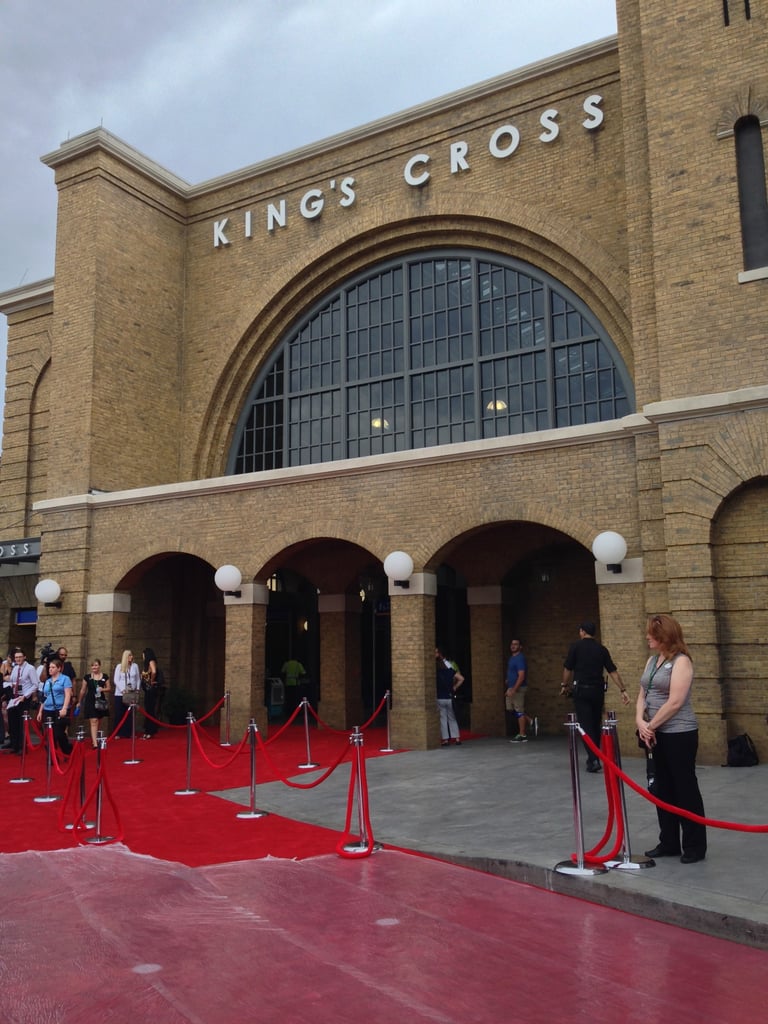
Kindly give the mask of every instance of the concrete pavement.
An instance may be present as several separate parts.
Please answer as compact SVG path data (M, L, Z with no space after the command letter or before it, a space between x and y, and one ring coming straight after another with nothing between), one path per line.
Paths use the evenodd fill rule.
M706 861L683 866L676 857L659 859L653 867L626 870L618 867L600 875L573 877L554 869L576 849L568 738L536 738L523 745L500 739L476 739L454 747L365 758L372 832L378 842L415 851L614 908L762 948L768 948L768 834L711 828ZM708 819L768 825L768 764L752 768L700 767L698 774ZM345 763L316 789L294 790L280 781L257 786L258 807L298 820L343 831L349 779L349 763ZM582 754L580 782L586 849L593 847L602 835L608 818L604 776L585 774ZM657 828L655 806L625 786L632 858L657 845ZM632 779L645 786L645 760L623 753L623 768ZM224 791L217 795L248 806L251 794L247 788Z

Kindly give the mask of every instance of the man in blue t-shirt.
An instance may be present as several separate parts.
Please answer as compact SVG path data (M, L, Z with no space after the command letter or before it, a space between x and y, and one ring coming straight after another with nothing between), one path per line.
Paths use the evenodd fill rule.
M527 742L527 725L530 720L525 711L525 698L527 686L527 663L520 640L514 639L510 644L511 655L508 661L505 685L505 713L507 728L507 735L511 735L514 727L516 732L510 742Z

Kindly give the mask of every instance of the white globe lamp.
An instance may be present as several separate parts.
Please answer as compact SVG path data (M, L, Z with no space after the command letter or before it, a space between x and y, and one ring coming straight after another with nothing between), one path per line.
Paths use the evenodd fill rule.
M409 579L413 572L414 566L412 558L406 553L402 551L393 551L385 559L383 564L384 572L392 583L396 586L407 588L409 584Z
M235 566L231 564L225 564L218 568L214 577L214 581L218 589L228 596L241 596L239 589L242 581L242 575L239 569Z
M592 552L596 560L604 564L609 571L616 573L621 573L621 564L627 554L627 544L622 535L614 531L604 531L597 535L592 544Z
M47 607L61 607L61 603L59 599L61 595L61 588L57 581L47 578L39 581L35 587L34 592L38 602L42 603Z

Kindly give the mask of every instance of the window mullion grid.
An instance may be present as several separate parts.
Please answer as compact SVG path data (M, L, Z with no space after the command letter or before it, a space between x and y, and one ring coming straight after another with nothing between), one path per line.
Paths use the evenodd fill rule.
M411 305L410 301L411 287L409 262L405 259L402 264L403 295L404 369L403 373L404 381L403 407L404 415L404 434L406 450L413 450L412 423L412 371L411 348Z
M556 349L554 344L553 311L550 283L545 279L543 283L545 347L547 380L546 385L548 406L547 411L549 428L557 426L556 417L555 375Z

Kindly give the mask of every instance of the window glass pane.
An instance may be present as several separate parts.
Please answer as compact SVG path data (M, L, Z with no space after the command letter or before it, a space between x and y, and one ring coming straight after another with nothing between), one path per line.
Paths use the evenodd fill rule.
M381 453L615 418L631 411L631 381L615 350L580 300L542 272L516 261L459 251L415 256L372 268L314 309L283 342L275 359L256 382L242 410L228 471L239 473Z

